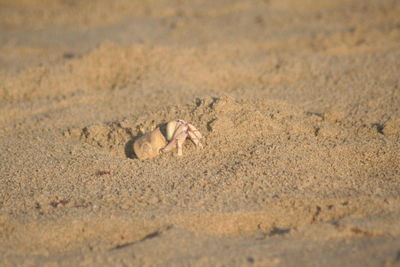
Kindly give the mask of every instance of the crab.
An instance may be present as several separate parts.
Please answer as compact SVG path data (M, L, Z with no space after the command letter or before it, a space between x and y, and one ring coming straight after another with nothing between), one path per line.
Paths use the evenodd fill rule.
M182 146L188 136L192 142L198 147L202 148L202 144L199 142L202 137L201 133L191 124L183 120L178 119L178 120L169 121L166 127L166 137L168 144L159 151L163 153L176 149L177 149L177 155L180 156L182 155Z

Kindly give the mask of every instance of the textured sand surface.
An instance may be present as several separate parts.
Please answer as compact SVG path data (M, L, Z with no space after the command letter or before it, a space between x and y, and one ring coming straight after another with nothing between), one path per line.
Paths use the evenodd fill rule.
M155 266L400 266L400 2L396 0L248 0L140 1L0 0L0 266ZM141 161L136 158L132 146L143 130L149 131L174 119L184 119L197 127L204 136L204 149L198 149L189 141L185 143L182 158L168 152L152 160Z

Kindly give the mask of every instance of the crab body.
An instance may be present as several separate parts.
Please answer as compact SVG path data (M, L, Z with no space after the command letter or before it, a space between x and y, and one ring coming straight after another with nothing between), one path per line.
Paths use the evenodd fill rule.
M133 147L135 153L138 158L142 160L153 158L159 155L162 148L166 146L166 141L164 137L159 128L156 128L156 129L152 131L147 133L136 140Z
M202 147L200 140L202 137L201 133L191 124L185 121L181 120L174 120L167 123L166 128L166 137L162 134L159 127L158 127L152 131L145 134L137 139L134 143L133 148L136 155L139 159L143 160L153 158L159 155L159 154L177 149L177 155L180 156L182 155L182 148L185 141L188 137L197 147Z

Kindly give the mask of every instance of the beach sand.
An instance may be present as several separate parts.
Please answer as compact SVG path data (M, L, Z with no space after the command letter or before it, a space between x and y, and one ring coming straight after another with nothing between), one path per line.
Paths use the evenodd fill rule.
M397 0L247 0L142 1L0 0L0 266L293 266L400 266L400 4ZM203 149L197 149L190 141L186 141L180 158L173 151L145 161L138 160L133 152L133 143L141 134L174 119L183 119L195 125L203 135Z

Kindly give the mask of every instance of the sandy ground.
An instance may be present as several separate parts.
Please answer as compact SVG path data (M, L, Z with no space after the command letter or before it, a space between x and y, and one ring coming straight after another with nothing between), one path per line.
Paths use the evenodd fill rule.
M396 0L263 0L156 1L0 0L0 266L155 266L391 266L400 265L400 3ZM140 134L140 128L149 131L154 127L179 118L191 122L204 134L204 149L200 150L186 141L182 158L168 152L152 160L140 161L132 152L132 143Z

